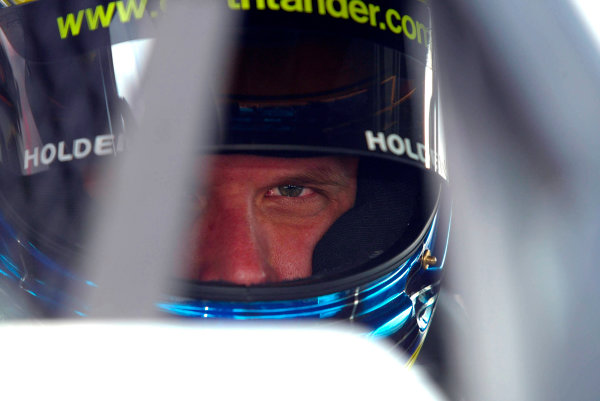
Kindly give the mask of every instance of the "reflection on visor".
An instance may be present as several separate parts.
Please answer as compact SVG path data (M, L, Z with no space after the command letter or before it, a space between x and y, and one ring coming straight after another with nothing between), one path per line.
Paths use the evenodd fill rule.
M9 106L22 110L21 118L13 123L21 128L22 134L17 143L20 168L13 168L27 176L45 171L54 164L67 163L92 157L114 155L124 149L124 139L118 135L124 133L124 125L132 119L130 115L152 47L152 40L146 39L115 44L109 49L101 49L76 57L49 62L28 62L15 52L8 51L7 62L2 67L4 71L13 71L17 95L5 94L4 99L18 98L17 105L5 100Z
M119 97L126 100L127 104L135 104L135 96L139 91L140 86L143 75L151 54L154 43L154 39L139 39L112 45L111 50L116 84Z

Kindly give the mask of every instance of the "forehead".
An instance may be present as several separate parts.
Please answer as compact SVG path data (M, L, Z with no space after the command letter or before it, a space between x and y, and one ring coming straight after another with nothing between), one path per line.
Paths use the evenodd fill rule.
M357 161L355 158L331 156L319 157L277 157L250 155L218 155L204 156L200 158L199 162L204 171L209 171L212 175L226 173L234 173L238 175L248 175L270 173L274 175L297 175L310 174L316 177L322 176L323 177L331 176L350 177L355 175Z

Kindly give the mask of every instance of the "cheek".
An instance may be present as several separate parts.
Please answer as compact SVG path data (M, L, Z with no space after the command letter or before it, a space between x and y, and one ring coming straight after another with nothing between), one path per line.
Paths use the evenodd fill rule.
M199 273L198 267L201 260L202 260L200 252L202 247L203 235L203 225L201 224L201 220L197 219L191 223L185 232L185 239L180 242L181 251L181 255L183 255L183 263L184 263L182 275L186 278L196 277Z
M330 226L333 221L329 218L318 221L310 222L299 225L288 226L284 225L269 225L268 229L269 233L267 236L268 240L267 246L269 250L269 263L277 274L280 280L286 280L304 278L309 277L312 273L312 256L315 246Z

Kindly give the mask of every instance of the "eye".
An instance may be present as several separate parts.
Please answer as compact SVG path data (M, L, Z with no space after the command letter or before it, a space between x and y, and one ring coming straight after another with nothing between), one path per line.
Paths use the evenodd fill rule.
M271 189L267 192L267 196L280 196L293 198L298 197L309 195L314 192L310 189L302 186L293 185L289 184L275 187Z

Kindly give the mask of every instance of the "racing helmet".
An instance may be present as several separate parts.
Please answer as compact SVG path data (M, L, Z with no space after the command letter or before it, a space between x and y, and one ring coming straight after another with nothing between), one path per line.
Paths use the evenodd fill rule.
M233 15L231 62L211 94L214 133L198 147L198 159L210 178L193 202L201 204L201 212L193 216L185 244L184 275L173 274L177 290L156 301L156 307L166 315L197 319L222 318L240 320L313 319L351 322L364 329L366 336L390 338L414 360L427 333L438 297L450 227L447 168L439 112L429 4L421 0L268 0L230 0L222 5ZM95 287L80 267L90 222L89 212L97 200L96 178L104 166L136 144L132 134L143 116L137 103L145 65L155 41L154 23L166 10L166 3L147 0L44 0L0 9L0 291L27 301L3 304L0 318L35 315L41 317L87 315L89 306L73 301L72 286ZM259 281L237 281L220 274L223 262L205 255L227 241L215 240L208 226L224 228L227 218L209 224L218 201L211 197L230 181L232 167L250 183L259 176L246 170L249 163L261 171L306 163L315 166L312 173L276 181L259 188L271 203L275 194L279 203L270 209L276 216L263 214L251 230L268 254L265 262L274 273ZM315 201L329 206L339 200L328 191L332 185L345 194L346 201L318 231L306 234L313 212L288 216L289 209ZM296 269L294 259L276 254L274 242L283 250L297 247L307 237L308 267ZM220 253L244 266L242 251L235 246ZM231 233L245 230L238 220ZM294 274L280 274L284 263Z

